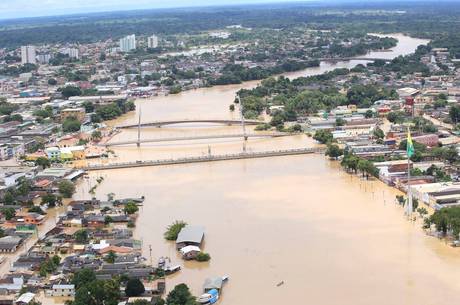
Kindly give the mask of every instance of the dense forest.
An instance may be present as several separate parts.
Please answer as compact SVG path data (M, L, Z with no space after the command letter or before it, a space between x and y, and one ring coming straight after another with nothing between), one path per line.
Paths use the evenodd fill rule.
M287 28L307 23L311 28L320 30L339 29L366 32L405 32L414 36L437 39L440 44L459 40L458 30L460 22L457 17L460 11L460 2L408 1L404 2L341 3L324 3L252 5L205 8L169 9L119 12L39 18L32 18L0 21L0 47L15 47L25 44L34 44L68 42L76 42L87 43L111 38L116 39L124 35L156 33L162 35L185 33L196 33L207 30L222 28L229 25L239 24L253 28Z

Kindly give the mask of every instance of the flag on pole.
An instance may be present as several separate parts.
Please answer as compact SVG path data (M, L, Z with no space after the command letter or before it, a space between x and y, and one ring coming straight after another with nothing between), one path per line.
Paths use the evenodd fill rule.
M413 143L410 132L410 129L408 128L407 139L407 143L406 145L407 155L409 159L414 153L414 148Z

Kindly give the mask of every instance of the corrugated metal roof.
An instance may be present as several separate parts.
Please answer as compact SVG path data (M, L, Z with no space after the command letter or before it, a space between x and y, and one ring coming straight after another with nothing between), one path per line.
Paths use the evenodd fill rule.
M16 303L22 302L23 303L28 303L32 301L34 299L35 295L36 294L28 292L23 294L16 300Z
M204 284L203 287L205 290L212 289L216 289L220 290L222 287L223 281L222 277L212 277L206 279Z
M193 243L201 243L204 236L204 227L198 226L191 226L187 225L181 230L176 241L176 243L192 242Z

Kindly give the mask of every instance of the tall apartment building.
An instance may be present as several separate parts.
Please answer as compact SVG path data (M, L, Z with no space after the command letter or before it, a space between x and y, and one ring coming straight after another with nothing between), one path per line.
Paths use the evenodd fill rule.
M63 54L67 54L70 58L75 59L79 59L79 49L75 48L67 48L62 51Z
M155 35L151 35L153 36L148 37L148 48L157 48L159 44L158 41L158 37Z
M120 51L123 52L128 52L134 49L136 49L136 36L133 34L120 39L119 43Z
M21 49L21 60L22 64L28 64L26 63L32 64L36 64L36 50L35 46L22 46Z

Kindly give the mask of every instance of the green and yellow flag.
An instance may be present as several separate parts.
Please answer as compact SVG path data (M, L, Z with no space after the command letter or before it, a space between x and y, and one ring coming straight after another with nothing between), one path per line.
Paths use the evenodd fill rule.
M409 158L414 154L414 148L413 143L410 132L410 130L408 127L407 139L407 143L406 147L408 159Z

